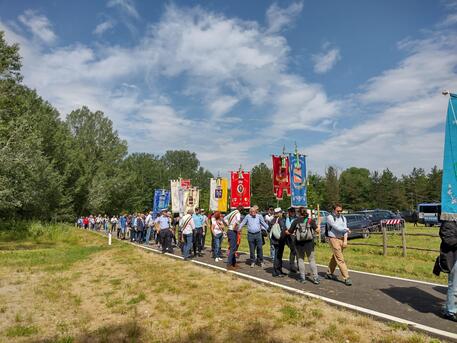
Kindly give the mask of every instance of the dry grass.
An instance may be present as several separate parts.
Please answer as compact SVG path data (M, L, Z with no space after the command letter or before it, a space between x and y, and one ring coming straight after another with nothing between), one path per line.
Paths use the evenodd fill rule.
M288 294L280 290L256 284L188 263L146 252L116 241L110 249L99 249L62 269L48 268L42 265L17 271L17 266L14 262L0 268L0 341L11 342L281 342L317 341L322 342L430 342L430 339L401 327L380 323L370 318L334 308L322 302ZM87 236L101 246L106 241L87 232L78 231L72 234L79 236L76 244L88 244Z

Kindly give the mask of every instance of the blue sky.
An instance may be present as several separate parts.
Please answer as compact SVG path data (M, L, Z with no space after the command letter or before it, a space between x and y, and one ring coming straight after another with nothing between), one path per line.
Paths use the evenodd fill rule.
M130 152L147 152L161 154L170 149L187 149L196 152L203 166L218 174L243 166L249 168L260 162L270 163L270 155L280 153L284 144L290 152L296 142L300 151L308 155L308 169L321 173L330 164L342 169L353 166L379 170L388 167L397 174L408 173L414 166L426 168L442 164L443 132L447 100L440 92L444 89L457 90L457 1L280 1L164 1L115 0L97 1L0 1L0 30L4 30L8 41L20 43L23 62L24 83L35 89L64 115L85 104L92 110L102 110L112 121L122 137L128 141Z

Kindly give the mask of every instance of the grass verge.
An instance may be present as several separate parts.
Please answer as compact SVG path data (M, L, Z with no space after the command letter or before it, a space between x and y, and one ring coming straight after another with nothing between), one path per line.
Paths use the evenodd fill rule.
M280 290L256 284L180 261L142 251L132 246L115 241L107 248L105 239L86 232L65 227L61 233L39 239L52 245L47 256L18 271L19 260L23 262L23 249L4 249L0 255L0 302L5 308L0 314L0 341L15 342L31 341L36 342L241 342L280 342L303 341L336 342L427 342L436 341L407 329L381 323L364 316L332 307L322 302L288 294ZM53 250L65 250L71 247L81 249L92 247L89 253L79 253L62 265L58 260L62 256ZM39 242L32 243L29 237L10 242L12 246L26 244L30 253L43 250ZM7 263L2 263L6 250ZM10 246L3 240L2 245Z

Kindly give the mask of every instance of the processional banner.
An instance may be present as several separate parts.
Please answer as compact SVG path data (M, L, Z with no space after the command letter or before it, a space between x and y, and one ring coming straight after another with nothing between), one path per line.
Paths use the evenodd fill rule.
M169 190L161 189L156 189L154 193L153 206L153 213L155 214L159 213L162 209L168 208L170 201L170 192Z
M441 204L442 208L441 215L441 220L453 221L457 221L457 94L450 94L450 97L448 106L446 124L445 135L443 169L441 198Z
M187 189L183 189L183 190L184 197L183 195L184 202L184 211L179 213L184 214L185 214L190 210L196 211L194 210L199 207L199 201L200 191L197 187L192 187Z
M175 213L180 213L180 214L184 213L184 190L181 186L181 181L179 180L171 180L170 182L171 196L172 212Z
M278 200L283 200L283 192L285 191L289 197L291 195L290 186L289 163L289 156L285 155L278 156L272 155L273 171L273 190L275 195Z
M250 189L250 173L246 172L239 170L241 171L231 171L231 191L230 208L236 208L239 206L246 208L250 208L250 200L251 196Z
M306 167L306 156L298 154L290 154L289 157L290 182L291 196L291 206L294 207L307 206L307 202Z
M210 178L210 211L217 211L226 212L227 210L228 186L228 182L227 178Z

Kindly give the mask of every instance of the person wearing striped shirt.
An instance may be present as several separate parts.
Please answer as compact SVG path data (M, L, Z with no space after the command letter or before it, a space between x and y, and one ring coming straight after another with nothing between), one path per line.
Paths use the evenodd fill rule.
M185 260L188 260L191 254L190 254L193 243L193 233L195 229L195 225L193 217L193 210L188 210L187 214L182 217L180 221L182 240L184 243L183 252L183 256Z
M232 270L238 268L236 261L236 252L238 247L237 240L238 233L239 229L239 225L241 221L241 212L243 208L241 205L224 217L224 221L227 226L227 235L229 243L229 252L227 260L227 269Z

